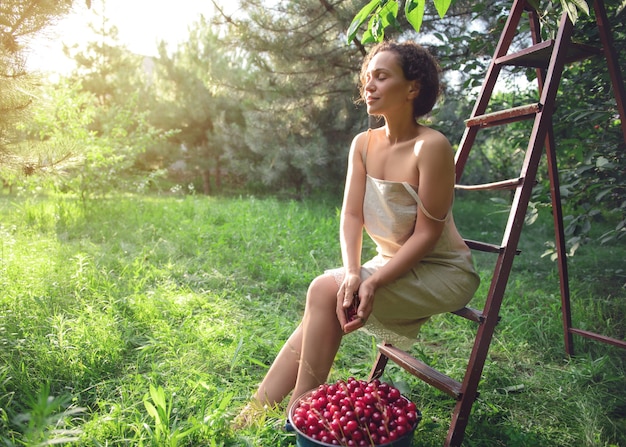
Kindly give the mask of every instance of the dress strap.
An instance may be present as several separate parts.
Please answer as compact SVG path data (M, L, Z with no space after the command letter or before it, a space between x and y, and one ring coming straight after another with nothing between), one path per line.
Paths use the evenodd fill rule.
M446 214L442 220L433 216L427 211L414 188L407 182L401 182L405 188L409 193L415 200L419 208L424 214L427 217L432 220L439 222L446 222L451 214L449 210Z
M368 128L367 133L366 139L365 143L364 148L362 151L362 157L363 165L365 168L366 164L366 158L369 145L369 142L371 133L371 129Z

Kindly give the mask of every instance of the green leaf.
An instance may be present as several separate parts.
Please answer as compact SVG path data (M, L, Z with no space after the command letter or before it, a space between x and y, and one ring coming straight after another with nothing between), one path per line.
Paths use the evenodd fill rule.
M423 19L425 8L425 0L411 0L406 2L405 7L405 15L408 21L417 33L420 29L423 21Z
M361 9L353 19L347 32L347 37L348 43L352 42L356 36L358 30L361 25L366 21L376 8L379 8L381 4L381 0L371 0L368 4Z
M586 0L560 0L562 6L564 11L566 11L571 21L575 24L578 18L579 14L578 12L579 10L583 12L587 15L589 15L589 7Z
M451 6L452 0L433 0L437 11L441 19L442 19L445 15L450 6Z
M146 400L144 400L144 405L148 413L157 423L157 424L160 423L160 419L158 411L156 409L152 403Z
M572 23L576 23L578 16L578 12L576 6L572 3L569 2L569 0L560 0L561 5L564 11L566 11Z
M156 388L151 383L150 388L150 394L153 401L156 405L159 408L165 410L167 406L166 403L165 394L163 388L161 387Z
M381 9L378 15L381 19L381 26L385 29L392 24L396 29L400 29L400 25L397 20L397 16L399 9L399 5L397 1L390 1Z
M375 14L372 18L369 23L368 28L371 32L373 37L376 42L381 42L384 38L384 28L382 25L382 19L380 14Z
M225 411L230 405L232 401L234 394L234 393L230 392L232 393L226 393L221 400L218 409L221 411Z
M579 10L584 12L587 15L589 15L589 6L586 0L567 0L567 1L572 3L576 5L576 6Z
M363 33L361 40L362 45L363 44L367 44L376 42L376 40L369 28Z
M418 7L419 1L420 0L407 0L405 3L405 14L407 14L414 10L414 9Z

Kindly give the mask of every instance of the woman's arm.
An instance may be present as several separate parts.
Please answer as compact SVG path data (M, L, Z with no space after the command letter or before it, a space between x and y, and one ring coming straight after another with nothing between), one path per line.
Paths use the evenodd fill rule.
M428 137L416 143L414 152L416 165L419 173L418 193L424 209L436 219L444 219L450 211L453 199L455 176L453 151L447 139L441 133L433 131ZM429 218L418 205L416 224L412 234L389 262L375 273L362 284L359 293L362 299L373 294L377 288L390 283L404 274L433 250L443 231L446 222ZM364 309L368 316L371 309Z
M363 214L363 202L365 191L366 174L362 156L362 151L367 141L367 133L361 133L353 139L348 160L348 165L343 202L340 218L340 244L345 275L337 295L338 301L337 313L342 327L347 323L343 310L351 304L354 293L358 291L360 280L361 258L364 219Z

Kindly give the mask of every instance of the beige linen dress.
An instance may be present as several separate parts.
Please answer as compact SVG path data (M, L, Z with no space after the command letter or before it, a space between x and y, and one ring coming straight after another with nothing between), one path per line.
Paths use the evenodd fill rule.
M474 268L470 250L460 250L452 244L452 232L456 231L450 211L443 221L445 225L441 236L432 251L400 278L376 290L373 310L365 327L370 333L405 349L414 342L421 327L432 315L457 310L465 306L471 299L479 284L479 278ZM414 231L418 205L426 217L437 220L424 207L418 195L417 188L405 182L380 180L367 175L363 208L365 229L376 245L378 255L361 266L361 279L364 280L389 261ZM344 268L329 270L340 286L344 275ZM365 164L366 150L362 157Z

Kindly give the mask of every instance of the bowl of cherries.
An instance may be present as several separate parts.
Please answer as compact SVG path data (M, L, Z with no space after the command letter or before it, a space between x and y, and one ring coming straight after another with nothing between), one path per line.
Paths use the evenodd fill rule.
M287 429L296 432L296 443L297 447L338 446L379 447L409 447L421 415L415 404L402 395L398 389L377 379L370 382L351 378L347 380L339 380L335 383L323 384L299 397L289 409Z

